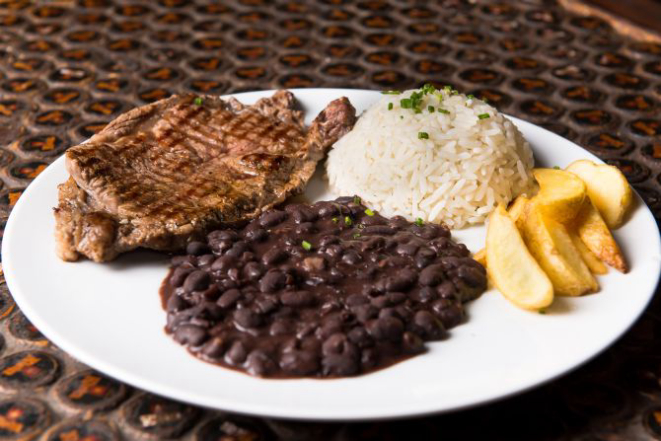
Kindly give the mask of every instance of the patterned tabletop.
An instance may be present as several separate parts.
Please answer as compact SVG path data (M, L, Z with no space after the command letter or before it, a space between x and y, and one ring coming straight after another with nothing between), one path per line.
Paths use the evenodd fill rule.
M27 184L68 147L86 139L123 111L183 91L217 94L247 90L294 87L405 88L432 82L484 97L503 111L546 127L573 140L621 169L650 206L658 220L661 216L661 38L636 41L617 33L606 19L574 14L553 1L535 0L502 2L458 0L230 0L211 4L184 0L129 2L105 0L54 1L0 1L0 204L1 226ZM16 440L35 439L66 441L187 439L194 440L473 439L618 441L661 439L661 304L657 298L630 332L601 356L568 376L520 396L469 411L412 420L354 424L297 423L243 417L191 407L131 388L82 365L50 343L19 311L2 280L0 296L0 439Z

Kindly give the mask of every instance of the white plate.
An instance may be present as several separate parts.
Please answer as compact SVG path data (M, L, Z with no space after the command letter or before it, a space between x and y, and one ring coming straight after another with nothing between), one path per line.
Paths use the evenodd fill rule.
M276 417L325 420L350 420L400 417L454 410L494 400L529 389L563 374L598 354L625 332L640 315L655 291L660 270L661 252L658 229L650 211L639 199L629 222L615 233L633 270L625 276L614 271L599 279L602 289L598 294L572 299L557 299L546 315L525 312L512 306L498 292L491 290L468 306L469 322L452 329L448 340L429 344L430 352L375 373L355 378L331 380L263 380L199 361L164 333L165 314L160 305L158 288L167 271L167 259L161 254L146 252L130 253L109 264L64 263L55 256L53 207L57 200L57 185L67 178L62 157L45 170L24 193L13 210L6 227L2 250L5 275L9 288L22 311L53 342L84 363L139 388L190 403L237 412ZM534 125L512 118L533 147L538 165L564 167L577 158L597 158L571 142ZM345 94L360 112L380 97L378 92L328 89L295 90L309 120L331 100ZM455 232L454 237L465 242L474 252L483 246L484 226ZM308 194L314 198L328 196L320 179L308 186ZM240 94L240 100L249 103L272 92Z

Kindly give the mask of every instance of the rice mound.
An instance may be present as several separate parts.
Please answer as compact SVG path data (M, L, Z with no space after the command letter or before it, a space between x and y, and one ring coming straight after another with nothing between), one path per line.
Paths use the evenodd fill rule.
M386 216L401 215L411 221L420 218L425 221L443 223L451 228L460 228L469 224L480 224L501 203L507 203L520 194L530 194L533 185L532 170L534 161L530 145L514 125L493 107L480 100L460 94L447 88L440 91L427 86L420 90L385 95L361 115L353 130L336 142L329 154L326 168L331 188L339 195L359 195L366 203Z

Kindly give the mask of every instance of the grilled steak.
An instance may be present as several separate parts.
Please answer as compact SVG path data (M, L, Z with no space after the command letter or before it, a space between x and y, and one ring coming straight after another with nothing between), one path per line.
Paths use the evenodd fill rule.
M121 253L140 247L158 250L180 250L190 241L202 237L212 229L251 219L303 188L330 145L351 129L355 121L355 110L345 97L334 101L319 114L308 129L304 129L302 112L295 109L294 97L289 91L280 91L249 107L234 99L224 100L217 97L175 96L131 111L119 117L86 143L73 147L66 152L66 168L70 175L69 180L59 186L59 206L55 208L57 252L62 260L75 261L81 255L98 262L109 261Z

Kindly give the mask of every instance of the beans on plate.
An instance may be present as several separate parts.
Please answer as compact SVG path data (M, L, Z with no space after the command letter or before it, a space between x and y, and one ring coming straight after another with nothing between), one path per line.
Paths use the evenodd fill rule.
M466 247L451 240L449 230L440 225L407 222L403 217L386 218L364 206L357 197L342 197L334 201L288 205L282 210L274 209L267 211L240 230L220 230L210 233L205 242L190 242L186 255L173 257L170 272L161 290L167 315L166 331L193 354L203 360L258 376L276 378L353 376L385 367L425 351L425 342L444 338L446 331L464 320L463 303L476 298L486 289L485 269L470 257Z

